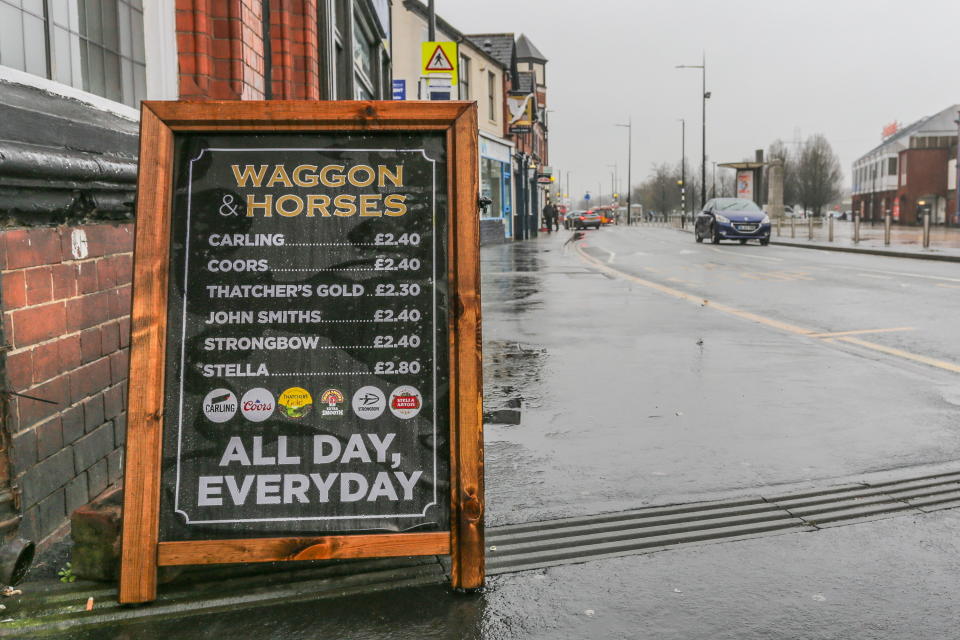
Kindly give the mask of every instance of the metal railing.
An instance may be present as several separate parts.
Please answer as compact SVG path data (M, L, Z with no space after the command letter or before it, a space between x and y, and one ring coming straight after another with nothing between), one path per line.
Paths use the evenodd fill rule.
M929 215L925 215L920 224L894 224L889 215L881 220L840 219L828 216L786 217L771 220L771 235L773 240L781 239L790 241L824 243L855 246L876 247L904 246L912 248L960 250L960 228L932 224ZM693 231L693 217L689 212L685 215L673 214L645 214L632 222L637 226L668 227Z

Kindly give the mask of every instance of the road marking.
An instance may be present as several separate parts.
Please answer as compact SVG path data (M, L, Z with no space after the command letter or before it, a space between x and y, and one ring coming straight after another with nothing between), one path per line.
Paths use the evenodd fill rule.
M608 266L584 252L578 243L575 248L582 259L599 269L617 277L623 278L668 295L672 297L715 309L722 312L796 335L811 337L823 336L823 332L817 332L784 322L708 300L692 294L631 275ZM865 348L956 373L960 373L960 365L863 340L850 336L839 336L820 340L824 342L841 341Z
M884 270L868 269L868 271L897 276L902 276L943 281L960 283L960 278L952 278L941 276L936 276L903 272L890 271ZM851 270L851 269L844 267L838 267L845 270Z
M781 262L784 260L781 258L772 257L766 256L758 256L744 253L736 254L730 251L726 251L711 247L709 248L713 251L724 255L731 256L744 257L753 259L770 261L777 262Z
M913 327L899 327L897 328L875 329L856 330L824 333L810 335L809 337L816 338L826 338L842 336L876 333L886 333L891 332L912 331L916 329Z
M960 373L960 365L920 355L852 337L841 337L836 339L842 341L869 349L895 356L953 372Z
M625 278L643 286L662 292L673 297L713 308L719 311L768 326L799 335L808 335L815 332L810 330L728 306L723 304L714 302L696 295L692 294L631 275L608 266L600 261L584 253L581 246L577 243L576 250L583 259L600 269L618 277ZM652 268L644 267L651 270Z
M946 288L956 289L960 289L960 285L954 285L942 283L939 283L935 286Z
M878 279L887 280L892 280L893 278L892 276L878 275L863 273L859 273L856 275L863 277Z

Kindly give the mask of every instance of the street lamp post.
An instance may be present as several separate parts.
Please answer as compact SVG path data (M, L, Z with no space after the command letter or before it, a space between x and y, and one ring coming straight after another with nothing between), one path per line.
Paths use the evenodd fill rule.
M702 73L702 155L701 178L701 207L706 201L706 105L706 101L711 97L711 93L706 90L706 69L705 54L704 52L701 65L677 65L676 68L687 69L685 68L700 69Z
M627 197L627 225L631 225L632 184L631 186L632 156L632 116L627 119L629 120L627 124L615 124L615 126L628 128L628 164Z
M685 119L679 118L682 126L681 147L681 227L685 226L686 212L686 200L685 196L686 192L685 165Z

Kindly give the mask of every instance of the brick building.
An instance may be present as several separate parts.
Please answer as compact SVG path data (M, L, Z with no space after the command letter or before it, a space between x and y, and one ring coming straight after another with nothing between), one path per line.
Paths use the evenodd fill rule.
M960 107L958 103L899 130L888 137L878 146L854 162L852 169L852 207L863 219L879 221L889 214L896 223L917 224L922 222L922 211L929 211L932 224L960 224L957 214L957 120Z
M529 113L532 117L529 126L515 127L517 113L508 108L503 123L503 136L513 143L514 213L512 224L514 238L521 239L537 233L541 208L549 197L548 185L537 184L537 176L549 162L549 146L547 120L546 83L546 58L523 33L518 37L511 33L468 34L468 39L490 56L498 60L504 69L504 82L503 95L508 104L529 104Z
M459 81L452 91L454 99L475 100L478 106L480 194L490 199L491 204L481 211L480 232L482 244L499 243L512 236L514 195L511 165L515 143L508 139L505 127L507 110L504 89L510 71L498 59L441 17L436 15L436 40L457 42ZM393 72L394 82L402 86L407 100L428 99L423 93L425 83L421 81L421 42L427 40L429 15L427 7L418 0L405 0L393 3Z
M105 0L101 3L72 3L50 0L23 3L0 0L6 26L0 49L0 307L3 335L0 362L6 393L0 396L0 535L46 541L63 532L70 512L121 480L125 428L134 200L138 141L138 104L141 99L381 99L390 96L390 0Z

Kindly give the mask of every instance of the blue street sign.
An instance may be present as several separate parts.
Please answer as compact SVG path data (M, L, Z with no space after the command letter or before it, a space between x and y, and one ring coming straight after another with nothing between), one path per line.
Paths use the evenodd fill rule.
M584 199L589 201L591 199L591 195L588 193L586 193L584 197Z
M394 79L392 82L392 94L393 100L406 100L406 83L405 79Z

